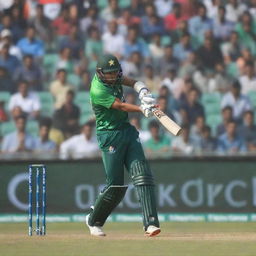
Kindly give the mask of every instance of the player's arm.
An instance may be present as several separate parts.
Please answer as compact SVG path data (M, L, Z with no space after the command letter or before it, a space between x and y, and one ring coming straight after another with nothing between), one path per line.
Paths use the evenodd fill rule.
M139 106L127 103L121 101L120 99L116 98L114 102L111 107L111 108L127 112L142 112L141 108Z
M141 112L147 117L148 117L152 116L152 112L151 109L152 105L145 104L141 104L141 106L139 106L123 102L119 99L117 97L111 106L111 108L116 109L121 111L130 112Z
M131 78L129 78L125 76L123 76L122 84L130 87L134 88L135 91L139 94L139 98L141 101L141 103L150 104L155 104L155 100L150 91L147 87L142 81L138 81Z

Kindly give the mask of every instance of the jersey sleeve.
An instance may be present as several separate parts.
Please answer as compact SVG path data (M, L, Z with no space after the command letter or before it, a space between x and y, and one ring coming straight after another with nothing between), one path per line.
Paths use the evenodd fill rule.
M100 105L109 109L111 107L115 100L115 96L111 95L107 90L94 90L92 91L91 92L91 100L93 104Z

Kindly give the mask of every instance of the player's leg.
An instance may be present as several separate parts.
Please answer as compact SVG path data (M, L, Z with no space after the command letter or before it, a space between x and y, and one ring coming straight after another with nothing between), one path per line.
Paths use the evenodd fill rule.
M142 146L138 138L138 132L132 127L129 132L130 142L126 155L125 164L128 171L131 177L139 198L142 207L143 219L144 228L147 234L151 236L156 235L160 232L156 206L155 187L152 173L148 164L145 158Z
M113 210L120 202L123 198L128 187L123 185L124 181L124 171L123 173L124 165L124 158L126 149L126 145L120 136L121 131L120 131L114 133L110 133L111 137L107 138L98 138L101 146L103 161L106 175L107 185L99 195L94 205L93 210L90 214L88 218L88 225L93 226L102 227L106 220ZM102 139L104 143L100 143Z

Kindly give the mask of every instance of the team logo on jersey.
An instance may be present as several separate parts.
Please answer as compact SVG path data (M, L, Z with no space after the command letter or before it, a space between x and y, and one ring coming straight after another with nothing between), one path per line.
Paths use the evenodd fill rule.
M111 154L116 152L115 148L112 146L110 146L109 149L109 153L111 153Z
M109 60L108 64L109 62L109 66L113 66L114 64L114 60L110 59L112 60Z

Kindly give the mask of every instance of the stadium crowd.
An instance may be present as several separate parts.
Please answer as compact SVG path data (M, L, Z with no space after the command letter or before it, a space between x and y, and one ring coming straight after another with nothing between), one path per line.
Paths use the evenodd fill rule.
M140 138L149 157L168 157L175 154L188 156L206 154L229 155L238 154L247 155L256 153L256 127L254 117L256 101L256 0L250 0L128 0L10 0L0 4L0 115L1 157L5 158L30 157L72 159L95 157L99 155L95 131L95 124L89 101L90 82L94 74L98 58L104 53L111 53L118 57L122 65L123 74L144 81L156 97L160 108L183 127L183 134L178 137L172 137L153 119L146 119L140 114L129 114L130 121L140 132ZM135 91L125 88L125 100L130 103L139 103Z

